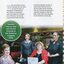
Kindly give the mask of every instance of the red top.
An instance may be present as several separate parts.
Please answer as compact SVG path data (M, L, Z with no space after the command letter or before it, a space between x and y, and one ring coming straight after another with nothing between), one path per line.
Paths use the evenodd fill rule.
M41 53L42 60L46 61L45 62L45 64L48 64L48 52L46 50L42 50L42 55ZM37 51L38 50L34 50L30 56L30 57L34 57L36 55Z

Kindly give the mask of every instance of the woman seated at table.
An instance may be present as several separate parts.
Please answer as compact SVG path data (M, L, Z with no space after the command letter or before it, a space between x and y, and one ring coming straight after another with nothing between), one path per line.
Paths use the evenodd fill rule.
M3 44L2 49L3 54L0 58L0 64L15 64L15 63L12 59L10 55L10 46L7 44Z
M45 49L43 42L40 42L40 41L36 43L36 48L32 53L30 57L37 57L38 59L38 64L48 64L48 53Z

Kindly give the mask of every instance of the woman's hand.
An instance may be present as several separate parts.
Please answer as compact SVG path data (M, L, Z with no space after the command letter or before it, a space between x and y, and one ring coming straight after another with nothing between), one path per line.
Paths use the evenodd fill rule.
M21 59L22 57L22 53L20 57Z
M58 53L54 54L51 55L48 51L48 56L51 57L56 57L60 55Z
M56 57L60 55L57 53L52 55L50 56L52 57Z
M41 64L39 61L38 64Z
M39 62L38 63L38 64L42 64L46 62L43 60Z
M51 57L50 53L48 51L48 56Z

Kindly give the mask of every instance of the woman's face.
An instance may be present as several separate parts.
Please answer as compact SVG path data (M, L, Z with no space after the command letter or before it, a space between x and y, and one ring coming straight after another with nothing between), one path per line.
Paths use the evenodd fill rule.
M42 45L40 44L38 44L37 47L38 50L42 50Z
M30 36L29 35L25 35L25 39L28 40L30 39Z
M5 53L3 54L7 56L10 55L10 47L6 47L8 48L5 48L3 53Z
M58 39L58 35L53 35L54 41L57 41Z

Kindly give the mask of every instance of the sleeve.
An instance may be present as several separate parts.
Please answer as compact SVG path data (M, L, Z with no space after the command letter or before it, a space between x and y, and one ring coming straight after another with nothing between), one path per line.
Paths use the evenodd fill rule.
M0 57L0 64L2 64L2 59Z
M61 41L59 44L59 54L62 55L62 49L63 51L62 45L63 45Z
M21 42L20 47L20 54L22 54L23 46L23 42Z
M62 63L63 53L63 46L62 48L63 44L64 43L60 42L59 51L59 55L60 59L59 57L60 64Z
M11 59L9 62L9 64L15 64L15 62Z
M31 53L30 57L34 57L37 51L35 50L33 50L32 55Z
M47 50L50 54L50 50L53 42L50 40L50 42L48 46Z
M45 49L42 53L42 60L46 61L45 62L45 64L49 63L48 62L48 53Z
M35 47L34 43L33 41L31 45L32 51L36 48Z
M15 62L13 60L11 56L10 55L8 61L9 59L9 64L15 64Z

